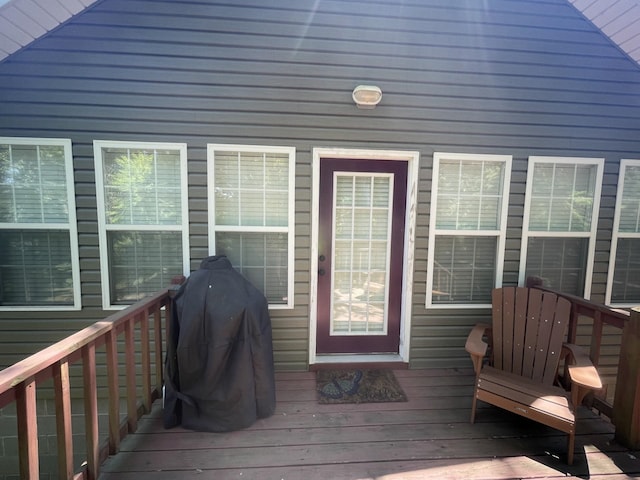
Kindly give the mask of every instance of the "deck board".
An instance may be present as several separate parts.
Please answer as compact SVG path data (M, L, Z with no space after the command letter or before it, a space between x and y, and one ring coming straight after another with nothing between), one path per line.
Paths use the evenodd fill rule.
M397 370L396 375L409 399L405 402L369 404L322 405L316 402L315 376L312 372L277 374L277 409L272 417L260 420L248 429L226 433L199 432L178 428L166 430L162 427L161 406L157 401L151 413L140 420L138 431L122 441L120 453L108 459L102 468L101 480L230 479L342 479L346 480L377 479L393 480L422 478L479 480L486 479L585 478L615 480L640 475L640 452L630 452L613 442L613 427L608 421L583 408L579 412L576 458L573 467L565 464L566 436L560 432L480 402L475 425L469 423L474 376L469 370Z

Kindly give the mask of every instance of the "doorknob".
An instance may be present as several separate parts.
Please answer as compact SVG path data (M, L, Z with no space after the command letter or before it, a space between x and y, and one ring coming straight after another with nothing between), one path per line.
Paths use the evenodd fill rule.
M324 262L326 258L324 255L320 255L319 257L319 261L322 262Z
M325 274L325 270L321 268L318 270L318 274L321 276L324 276Z

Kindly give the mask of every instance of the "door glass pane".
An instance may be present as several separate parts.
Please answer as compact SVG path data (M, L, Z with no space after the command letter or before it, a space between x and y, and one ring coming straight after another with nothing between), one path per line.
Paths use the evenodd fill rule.
M345 173L336 173L335 180L333 217L334 221L333 261L330 335L385 334L387 329L387 312L388 282L391 212L393 192L393 176L386 174L377 175Z

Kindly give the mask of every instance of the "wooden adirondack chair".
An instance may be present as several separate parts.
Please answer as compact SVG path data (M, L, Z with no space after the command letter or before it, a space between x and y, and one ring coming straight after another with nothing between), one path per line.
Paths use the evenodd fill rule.
M476 382L471 415L471 424L475 419L477 400L481 400L564 432L568 434L567 462L570 466L573 462L575 439L576 410L588 392L603 388L600 379L587 354L579 347L564 343L565 336L571 311L571 302L552 293L533 288L513 287L504 287L492 290L492 325L478 324L470 333L466 343L466 349L471 355L476 375ZM570 393L557 385L558 369L562 358L565 362L567 376L572 384Z

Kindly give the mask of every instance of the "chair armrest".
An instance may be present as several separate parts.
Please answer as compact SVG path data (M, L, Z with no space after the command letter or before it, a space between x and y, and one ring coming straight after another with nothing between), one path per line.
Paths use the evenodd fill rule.
M474 368L476 374L479 374L482 366L482 360L487 351L488 343L483 340L483 337L491 331L491 326L483 323L479 323L470 332L466 341L465 350L471 355Z
M483 338L486 333L491 330L491 325L480 323L476 324L469 334L465 346L465 350L472 355L485 356L488 346L487 342L484 341Z
M569 354L568 360L567 369L571 382L588 389L599 390L602 388L602 383L598 373L587 353L583 348L573 344L564 344L563 348L567 350Z

